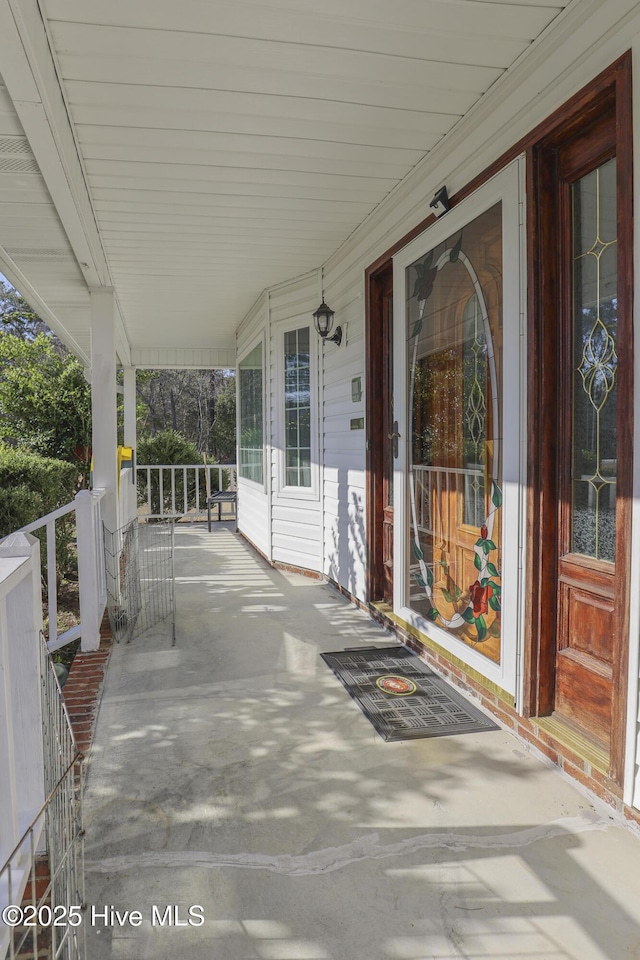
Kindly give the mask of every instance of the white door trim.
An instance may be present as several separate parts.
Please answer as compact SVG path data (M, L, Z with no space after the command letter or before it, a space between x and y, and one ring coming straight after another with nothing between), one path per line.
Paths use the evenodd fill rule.
M516 697L518 690L517 664L521 659L523 636L523 590L526 471L521 449L526 443L526 339L523 319L525 280L523 249L525 241L521 212L522 169L525 158L518 158L493 177L394 256L394 406L401 432L394 476L394 501L396 516L394 527L394 612L447 651ZM408 266L501 200L503 217L503 360L501 420L503 439L502 450L503 532L502 555L502 621L501 662L496 664L460 640L452 633L417 614L407 604L408 513L409 507L407 491L408 441L407 351L405 273Z

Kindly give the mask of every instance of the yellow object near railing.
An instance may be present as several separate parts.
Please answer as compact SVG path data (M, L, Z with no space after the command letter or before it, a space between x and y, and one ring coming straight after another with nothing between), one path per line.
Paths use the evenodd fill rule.
M121 469L126 468L133 469L133 448L129 446L119 445L117 448L117 464L118 490L119 492L120 476ZM93 489L94 461L93 454L90 461L90 468L89 487Z
M133 469L133 447L120 445L117 448L117 466L118 490L119 492L121 469Z

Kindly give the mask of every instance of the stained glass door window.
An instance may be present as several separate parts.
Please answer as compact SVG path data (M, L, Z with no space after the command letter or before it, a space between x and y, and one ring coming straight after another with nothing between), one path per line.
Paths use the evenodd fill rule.
M572 185L573 241L573 354L571 552L611 562L615 559L616 524L617 410L617 230L616 207L616 163L615 157Z
M501 657L502 533L502 203L498 203L405 268L409 442L408 465L408 552L407 605L421 617L433 622L496 663Z

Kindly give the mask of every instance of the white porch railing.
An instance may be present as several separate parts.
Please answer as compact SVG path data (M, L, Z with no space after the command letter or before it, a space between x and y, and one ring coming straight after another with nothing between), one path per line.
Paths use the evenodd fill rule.
M0 921L0 958L28 957L32 960L85 960L85 925L82 914L84 900L83 826L82 821L83 759L78 749L64 701L43 637L40 641L41 669L31 680L28 688L34 701L41 689L42 732L40 728L40 716L29 715L30 723L21 726L35 728L38 736L44 733L44 752L40 746L40 759L44 759L32 800L40 799L39 808L13 847L12 852L0 854L0 917L7 906L13 905L6 917L11 927ZM24 790L24 773L17 764L17 769L4 772ZM64 926L51 924L52 917L65 917Z
M107 603L101 501L105 491L80 491L73 501L0 540L0 915L7 904L19 906L42 846L44 826L51 879L42 901L34 879L31 889L31 906L42 910L43 923L47 925L49 904L82 904L82 840L77 775L81 758L75 745L60 692L48 660L48 654L81 636L83 650L93 650L99 647L101 621ZM57 587L58 546L55 526L71 517L77 541L80 611L80 624L59 634L57 627L58 594ZM59 938L56 931L37 944L34 929L10 930L0 917L0 957L17 955L21 942L31 957L56 957L65 960L83 959L82 931L70 928ZM46 659L41 669L43 612L41 546L33 532L43 529L46 534L47 592L50 632ZM41 703L41 687L44 682L45 704Z
M0 907L20 902L35 851L39 848L43 820L37 816L45 798L43 739L43 714L40 695L40 639L42 624L40 545L35 537L18 533L8 536L0 545L0 893ZM4 957L9 945L9 930L0 920L0 957ZM18 842L33 823L28 849ZM12 867L9 871L4 866L8 861Z
M46 529L47 581L47 601L49 620L48 648L51 653L82 636L82 651L96 650L99 645L99 631L107 600L104 558L103 529L99 503L104 495L103 490L83 491L78 493L73 501L22 528L20 533L33 533L42 528ZM77 543L80 610L80 624L58 635L57 620L58 605L57 584L57 564L56 521L74 512Z
M220 490L237 490L237 464L199 464L197 465L136 465L136 475L139 514L147 518L164 519L183 517L189 517L193 519L205 519L207 512L207 486L213 493Z

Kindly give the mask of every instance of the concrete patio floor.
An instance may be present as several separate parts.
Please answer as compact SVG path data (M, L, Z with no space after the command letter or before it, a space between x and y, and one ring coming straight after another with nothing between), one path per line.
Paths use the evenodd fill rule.
M318 655L320 651L395 641L328 585L273 569L223 522L210 534L200 527L176 530L177 643L173 649L167 625L113 651L95 735L86 789L88 940L89 960L255 960L449 960L456 957L477 960L622 960L640 957L640 838L599 801L592 800L508 731L389 744L382 741ZM106 905L142 914L140 925L108 925L102 918ZM152 924L156 920L175 904L179 926ZM200 904L205 923L188 926L188 908Z

